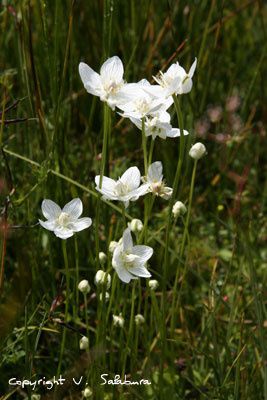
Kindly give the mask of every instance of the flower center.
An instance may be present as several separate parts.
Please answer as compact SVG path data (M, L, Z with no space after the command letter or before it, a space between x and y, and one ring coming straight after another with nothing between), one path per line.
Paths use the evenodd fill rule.
M139 258L139 256L132 254L131 254L127 252L122 252L121 257L126 269L128 269L132 267L134 261Z
M135 103L136 109L137 111L144 115L145 114L149 112L150 110L150 105L146 99L138 99L138 101L137 99Z
M164 188L164 183L159 181L155 181L151 184L151 188L152 192L156 194L157 195L159 195L162 191Z
M70 221L70 217L68 213L62 212L61 213L58 218L58 223L63 227L67 227L67 225L68 225Z
M120 178L119 178L117 182L116 183L115 187L115 191L118 196L122 196L127 194L129 191L129 186L123 182L122 182Z
M106 93L107 97L109 95L115 94L123 85L123 81L122 81L119 83L113 82L115 81L110 81L104 85L104 89Z

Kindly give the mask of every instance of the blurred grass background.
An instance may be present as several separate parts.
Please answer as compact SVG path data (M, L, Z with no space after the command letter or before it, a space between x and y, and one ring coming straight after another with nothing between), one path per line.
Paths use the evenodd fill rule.
M1 286L0 331L1 340L0 393L3 399L8 399L8 379L12 376L32 376L36 373L49 377L55 375L60 337L61 326L48 319L51 304L64 287L63 261L60 241L37 226L42 198L50 198L62 205L77 195L84 201L85 214L94 218L96 201L84 188L94 189L94 176L99 173L103 123L102 103L84 91L78 72L78 62L84 61L97 71L108 56L118 55L124 63L126 81L131 82L146 78L152 82L152 76L178 60L187 70L196 56L198 64L191 93L181 99L185 127L191 134L187 141L187 149L196 139L205 143L209 155L199 163L194 200L186 279L180 282L180 306L178 310L175 337L169 337L163 355L157 341L149 352L149 348L157 336L158 325L151 315L146 317L149 324L139 332L138 351L129 367L133 376L146 359L143 375L153 380L153 387L136 389L129 387L121 391L97 387L100 372L118 372L123 356L117 349L125 345L125 336L112 331L114 342L113 357L94 347L89 362L91 370L90 384L96 388L95 398L172 399L267 399L266 294L266 146L266 5L264 1L168 0L115 0L81 1L2 0L0 8L0 66L1 108L0 143L2 149L0 190L1 208ZM132 164L142 167L141 135L132 124L113 113L110 155L110 169L115 177ZM68 242L71 270L78 265L81 279L87 278L92 285L96 270L94 232L93 228ZM120 215L101 203L100 249L107 252L108 239L119 239L121 232ZM64 374L85 373L88 362L78 349L79 335L70 330L67 335L68 345L64 359ZM163 160L166 182L172 183L178 152L171 139L164 142L156 139L154 160ZM158 201L149 229L162 241L165 235L159 230L166 220L166 203ZM173 248L168 273L168 288L170 296L177 265L175 245L182 229L177 225L173 227L171 239ZM192 164L186 159L178 200L187 200ZM99 307L93 290L89 302L89 317L92 324L92 338L98 328ZM152 268L153 276L160 280L163 251L152 237L150 245L156 249ZM65 387L57 398L81 398L81 388ZM131 290L122 285L115 314L120 312ZM74 320L70 315L70 325L84 334L83 319ZM142 217L135 203L128 212L135 217ZM25 398L25 391L19 390L10 396L15 399ZM55 309L55 316L62 316L62 305ZM5 112L6 108L17 101L16 107ZM54 398L45 391L41 398ZM142 297L150 301L144 289ZM73 272L72 284L77 284Z

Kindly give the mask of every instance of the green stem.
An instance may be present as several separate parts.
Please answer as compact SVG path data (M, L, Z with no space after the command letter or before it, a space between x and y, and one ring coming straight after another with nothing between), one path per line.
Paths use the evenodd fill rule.
M143 116L142 121L142 145L143 149L144 163L144 170L146 176L147 174L148 167L147 160L147 146L146 142L145 125L145 119Z
M170 233L172 213L172 209L177 192L178 185L180 177L183 160L185 143L184 141L183 118L179 102L176 96L173 95L173 98L178 120L180 131L180 136L179 157L174 180L173 185L173 191L172 196L170 200L169 207L165 242L166 244L164 256L163 282L163 288L162 305L164 310L164 305L166 298L166 282L167 268L169 264L169 249Z
M194 163L192 175L191 179L190 190L188 207L186 219L182 238L182 242L180 250L179 258L182 260L183 258L185 249L186 239L188 235L188 231L191 213L193 195L195 182L197 164L197 160L195 160ZM172 306L171 331L171 337L174 332L175 322L175 317L177 314L175 310L177 309L178 305L176 301L176 297L177 289L179 278L179 268L177 268L173 290ZM187 263L185 263L183 274L183 278L184 276L186 271L186 267Z
M124 377L126 369L127 357L129 349L130 348L131 348L130 344L132 340L133 332L134 320L135 298L136 280L133 284L132 292L131 305L130 323L129 327L129 331L127 336L127 340L124 358L123 361L122 371L121 376L123 376Z
M89 331L89 326L88 313L87 311L88 309L87 294L84 294L84 308L85 306L84 310L86 326L86 332L88 340L88 350L90 350L90 346Z
M69 302L70 290L70 283L69 266L68 261L66 244L66 240L63 240L62 245L62 249L65 268L66 280L66 290L65 307L65 311L64 322L67 323L68 317ZM64 327L63 330L63 334L61 344L59 361L57 371L57 376L60 376L61 372L62 361L65 348L66 338L66 327Z
M179 102L177 97L173 94L173 99L176 111L180 132L179 158L177 164L175 176L173 184L173 192L169 204L168 217L166 231L166 236L165 241L166 245L164 254L163 273L162 291L163 293L161 301L162 317L162 336L161 340L162 346L162 351L165 355L166 349L166 325L165 321L166 317L167 295L167 271L169 264L169 248L170 236L172 213L172 209L177 192L178 184L180 179L182 164L183 164L184 150L185 145L183 125L183 118ZM163 376L164 365L163 360L161 360L160 367L160 376ZM161 386L164 382L160 382Z
M155 141L155 139L151 138L151 140L149 152L148 162L148 166L150 166L152 162L153 153Z
M107 154L109 137L110 133L110 109L106 102L105 104L104 102L104 135L102 148L101 159L101 169L99 187L102 188L102 184L104 173L105 173L106 163L108 163Z

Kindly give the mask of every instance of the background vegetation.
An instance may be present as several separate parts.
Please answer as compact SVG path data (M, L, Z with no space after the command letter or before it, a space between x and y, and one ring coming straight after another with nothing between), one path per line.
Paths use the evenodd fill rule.
M66 345L62 362L63 377L87 376L95 399L267 399L266 290L266 184L266 4L260 0L191 0L114 0L82 1L2 0L0 8L0 47L1 123L0 127L1 167L0 191L1 203L1 286L0 331L1 340L0 391L1 399L31 398L31 392L7 386L9 377L33 379L37 376L53 377L57 372L63 329L66 333ZM81 197L86 215L95 219L98 198L89 191L94 191L94 177L100 170L103 124L103 103L85 92L78 73L78 63L83 60L97 71L104 60L111 55L119 55L125 66L125 79L129 82L151 77L177 59L187 70L196 55L198 64L191 93L181 99L185 127L191 134L186 142L187 150L195 140L203 141L209 153L198 164L190 231L185 261L178 260L182 223L173 224L170 240L170 261L166 273L167 284L165 296L162 290L164 247L167 204L164 200L156 201L149 224L149 244L155 251L151 264L151 273L161 283L155 293L149 292L144 279L135 287L117 282L115 301L103 305L93 281L98 265L96 238L102 251L108 253L109 240L118 240L122 233L121 213L101 202L99 231L95 233L95 226L67 240L67 254L71 277L71 305L66 328L62 323L64 319L65 263L61 241L37 225L42 198L51 198L62 206L74 197ZM141 135L132 124L113 113L111 142L109 147L110 171L114 178L131 165L143 166ZM163 160L165 178L170 187L174 177L178 152L178 141L156 139L153 160ZM100 373L123 373L123 367L131 380L143 377L152 380L152 386L115 387L100 386ZM90 352L79 350L79 338L86 332L84 299L75 290L79 279L88 279L92 287L88 300L87 314L90 328ZM80 399L83 386L65 385L54 393L38 388L42 399ZM178 199L187 202L193 162L186 155ZM171 316L172 289L177 268L179 268L179 303ZM131 307L145 315L146 322L141 328L131 324ZM112 328L112 315L121 313L125 319L124 329ZM142 219L142 201L129 207L130 216ZM170 329L169 318L174 318L176 329ZM110 268L110 258L105 268Z

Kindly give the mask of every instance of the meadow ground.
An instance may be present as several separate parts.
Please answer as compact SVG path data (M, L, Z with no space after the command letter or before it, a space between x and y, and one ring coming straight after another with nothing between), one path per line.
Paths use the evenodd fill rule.
M0 144L1 148L0 209L1 214L0 247L0 399L150 399L267 400L267 346L266 285L267 281L266 218L266 80L267 6L263 0L114 0L84 1L2 0L0 6ZM174 95L174 104L169 109L173 127L187 130L190 135L167 139L146 137L147 125L141 131L131 121L85 90L77 67L83 61L98 72L104 61L116 54L124 63L124 80L134 83L145 78L151 83L160 70L164 72L177 60L188 72L196 56L197 64L190 93ZM164 186L132 201L126 209L121 201L103 200L95 185L95 175L105 175L116 179L134 165L146 176L149 163L162 161L165 183L174 190L169 200L156 195ZM64 240L39 225L38 219L44 219L41 208L43 199L51 199L62 207L76 197L83 202L83 216L92 218L92 225ZM110 241L119 241L132 218L140 218L144 227L132 226L134 244L149 246L154 250L146 265L157 285L145 277L123 283L113 267L116 253L128 273L137 259L132 248L110 251ZM208 152L197 162L188 154L194 142L203 142ZM103 385L104 380L114 380L115 375L130 381L148 380L150 384L132 385ZM188 212L175 218L171 208L178 199L185 204ZM111 275L110 288L108 278L95 282L95 274L100 269ZM81 280L88 280L91 289L87 294L77 288ZM58 216L58 223L65 224L69 213ZM62 385L47 382L62 377ZM23 379L33 383L22 387ZM123 186L115 186L122 192L127 189Z

